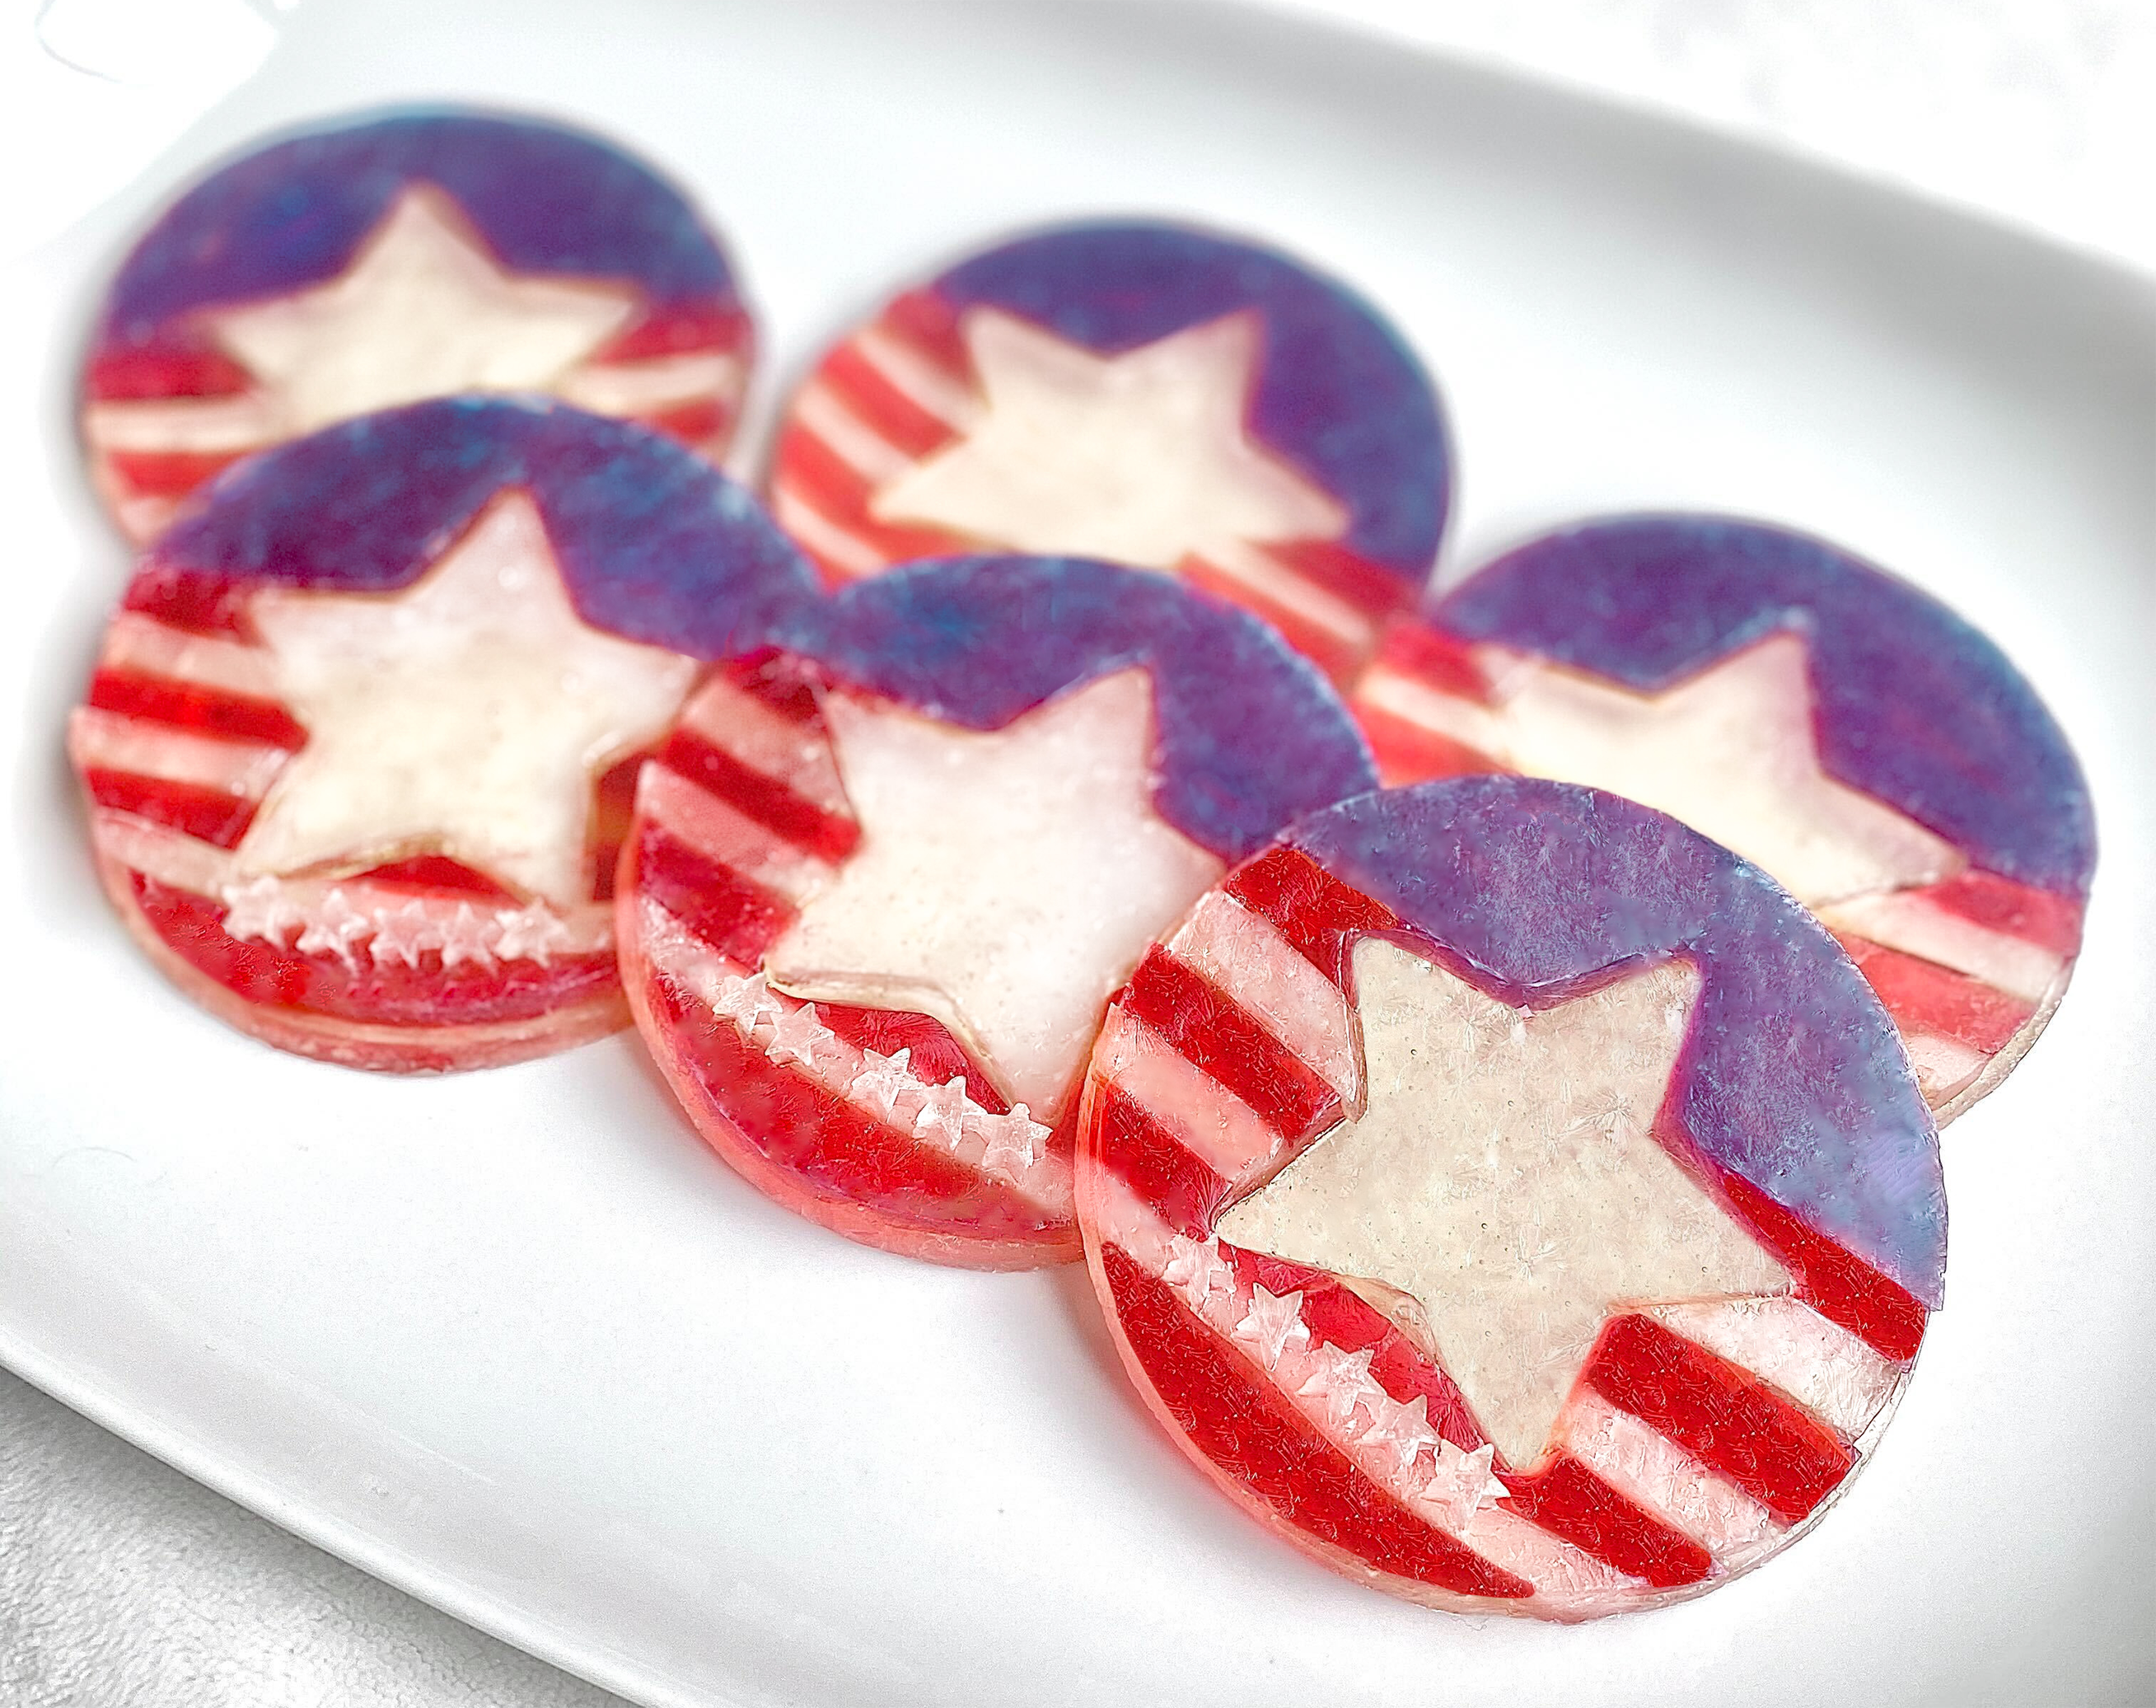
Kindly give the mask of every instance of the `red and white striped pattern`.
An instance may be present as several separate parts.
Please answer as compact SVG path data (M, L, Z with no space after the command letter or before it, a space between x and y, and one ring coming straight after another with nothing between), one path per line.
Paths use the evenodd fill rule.
M2077 900L1970 868L1942 882L1820 908L1818 915L1856 961L1901 1031L1922 1094L1943 1121L1962 1111L1987 1092L2031 1044L2062 993L2080 942L2082 908ZM1464 644L1417 623L1396 624L1349 693L1352 706L1375 752L1382 780L1390 787L1461 774L1507 770L1494 705L1520 658L1504 648Z
M129 538L145 542L161 532L190 493L235 461L290 437L280 425L275 404L245 367L221 352L198 344L104 351L91 361L85 376L81 428L96 486ZM565 402L593 413L632 420L680 440L715 464L721 461L732 439L752 367L754 336L751 320L741 310L699 308L649 312L560 377L549 389Z
M1883 1427L1920 1341L1927 1314L1915 1298L1733 1176L1720 1182L1732 1210L1797 1279L1789 1297L1645 1307L1609 1321L1559 1423L1553 1456L1526 1473L1499 1463L1446 1372L1383 1310L1335 1276L1222 1244L1212 1231L1221 1210L1337 1121L1354 1098L1356 1059L1342 972L1353 935L1400 928L1389 912L1293 850L1276 849L1235 873L1142 966L1113 1009L1091 1067L1077 1191L1090 1259L1129 1363L1163 1418L1220 1483L1291 1540L1412 1598L1573 1619L1692 1594L1772 1553L1821 1510Z
M902 561L1009 547L1009 542L969 538L931 527L878 520L875 496L897 477L961 438L978 421L984 405L956 312L932 290L906 292L829 352L793 400L777 444L770 489L774 515L834 585L872 575ZM1334 541L1312 539L1219 546L1175 566L1180 577L1267 619L1296 648L1342 681L1370 654L1385 618L1412 602L1414 588Z
M246 586L163 572L153 566L137 576L109 628L85 699L69 720L69 751L90 800L93 842L108 867L126 876L122 910L174 956L249 1005L303 1016L326 1033L385 1027L424 1035L429 987L439 986L439 1024L471 1039L474 1028L508 1025L526 1036L552 997L567 1004L612 1000L612 911L603 899L564 913L511 896L480 875L438 858L421 857L333 881L245 873L234 855L261 802L307 734L278 698L274 661L248 629ZM611 874L610 849L593 857ZM378 1065L397 1064L392 1045Z
M1069 1141L1007 1103L947 1030L929 1017L796 1000L766 983L761 964L805 898L850 853L859 837L812 689L774 665L745 664L717 674L690 698L668 744L641 774L620 889L620 930L632 1007L690 1115L712 1145L766 1189L807 1215L870 1242L989 1267L1041 1261L1073 1248Z

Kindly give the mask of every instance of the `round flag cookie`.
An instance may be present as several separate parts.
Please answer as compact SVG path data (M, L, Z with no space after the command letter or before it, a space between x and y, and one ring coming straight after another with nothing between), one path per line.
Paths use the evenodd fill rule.
M1289 821L1373 781L1367 751L1332 689L1260 621L1161 577L1088 561L1004 557L926 562L848 588L790 624L776 650L718 672L685 706L677 731L641 777L617 893L624 982L646 1041L699 1132L760 1190L811 1219L864 1243L960 1265L1013 1269L1076 1257L1070 1170L1079 1083L1106 1003L1160 930Z
M495 1064L564 1049L627 1023L612 941L612 880L640 757L664 736L706 661L755 644L793 607L817 597L813 573L747 495L675 443L646 430L542 401L434 400L342 424L258 456L218 480L146 553L114 616L68 741L90 803L92 839L103 882L135 937L189 995L240 1029L286 1049L356 1066L413 1072Z
M1537 539L1486 565L1416 620L1397 624L1350 695L1389 784L1502 769L1605 788L1669 812L1762 866L1823 920L1859 965L1899 1026L1924 1094L1943 1123L1993 1090L2034 1043L2061 998L2078 948L2095 852L2091 800L2063 735L2031 689L1995 646L1933 598L1824 541L1757 523L1693 515L1594 521Z
M587 410L643 422L716 460L730 441L752 356L753 329L724 252L696 210L649 167L609 142L555 124L450 109L409 110L300 134L263 146L222 167L175 202L130 253L105 300L83 377L82 428L96 486L125 532L140 542L157 534L188 493L237 457L371 411L465 391L548 392Z
M1175 573L1256 612L1338 679L1368 654L1384 617L1412 607L1431 569L1449 504L1452 464L1430 378L1389 323L1348 288L1276 251L1177 225L1103 222L1054 228L990 249L904 293L827 355L793 401L778 439L771 488L777 516L837 583L908 560L978 549L1076 554Z
M1157 1417L1209 1478L1285 1540L1365 1582L1432 1606L1575 1620L1697 1595L1776 1552L1822 1513L1884 1428L1942 1290L1946 1223L1934 1129L1885 1013L1825 930L1758 869L1657 812L1575 786L1486 776L1370 794L1314 815L1215 887L1140 967L1111 1010L1091 1067L1076 1191L1090 1265L1125 1364Z

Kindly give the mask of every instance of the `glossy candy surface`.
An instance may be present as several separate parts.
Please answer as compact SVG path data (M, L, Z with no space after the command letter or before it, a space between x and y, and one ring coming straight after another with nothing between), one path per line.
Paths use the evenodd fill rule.
M356 1065L402 1071L477 1066L548 1053L626 1023L612 944L611 884L638 757L665 732L705 662L752 644L814 589L809 569L746 495L678 444L647 430L547 403L464 399L428 402L330 428L235 468L147 552L107 628L99 663L69 732L103 881L136 937L187 992L230 1023L282 1048Z
M83 375L83 430L98 489L131 538L151 538L198 485L241 455L372 410L463 391L547 392L590 411L639 420L716 460L730 442L753 353L753 328L725 254L701 214L649 167L609 142L555 124L457 109L420 109L340 124L273 141L226 165L182 196L137 243L110 287Z
M852 587L789 625L777 651L724 670L698 692L640 786L618 897L625 980L643 1033L698 1131L774 1199L855 1239L953 1264L1014 1268L1075 1256L1070 1175L1077 1085L1106 1003L1153 938L1226 869L1301 813L1368 786L1369 760L1335 693L1261 623L1162 577L1081 560L991 557L924 563Z
M1948 1121L1995 1087L2035 1040L2062 996L2077 951L2095 853L2091 803L2077 762L2041 700L1998 649L1934 599L1825 542L1761 525L1699 515L1621 518L1582 525L1525 544L1466 578L1419 620L1397 624L1350 695L1389 783L1502 769L1603 787L1670 812L1763 866L1823 919L1856 961L1899 1025L1928 1101Z
M1217 1485L1286 1540L1374 1586L1429 1604L1573 1620L1695 1595L1769 1557L1820 1514L1884 1427L1943 1290L1946 1216L1933 1126L1879 1003L1823 928L1760 872L1659 813L1573 786L1486 776L1368 795L1314 815L1224 879L1142 965L1112 1008L1091 1065L1076 1193L1089 1260L1126 1364L1156 1415Z
M836 583L910 559L979 549L1079 554L1178 574L1271 620L1293 644L1341 678L1370 652L1382 618L1412 606L1430 572L1450 503L1452 461L1430 380L1393 328L1352 290L1286 255L1241 241L1176 225L1132 222L1079 224L1040 231L982 253L901 295L829 353L793 401L778 445L771 485L776 514Z

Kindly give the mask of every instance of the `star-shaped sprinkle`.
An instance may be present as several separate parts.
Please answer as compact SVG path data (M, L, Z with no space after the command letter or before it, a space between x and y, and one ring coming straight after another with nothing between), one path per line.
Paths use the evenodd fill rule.
M760 1025L779 1019L786 1012L785 1006L769 992L766 975L760 971L745 977L730 975L721 979L709 997L713 1013L732 1022L743 1038L752 1037Z
M977 1125L983 1144L983 1159L988 1166L1011 1173L1021 1173L1036 1165L1043 1157L1051 1129L1031 1119L1027 1105L1019 1102L1003 1115L983 1115Z
M914 1131L921 1136L938 1137L945 1146L954 1146L963 1136L967 1115L971 1105L963 1077L955 1075L944 1084L924 1088L922 1105L914 1118Z
M1311 1336L1300 1315L1303 1295L1299 1290L1281 1297L1272 1295L1261 1285L1254 1285L1249 1309L1233 1330L1233 1338L1255 1353L1262 1368L1270 1372L1278 1366L1286 1349L1307 1345Z
M900 1119L898 1107L901 1100L918 1096L922 1090L910 1071L911 1048L903 1048L888 1057L872 1052L864 1052L868 1065L849 1083L849 1095L868 1105L887 1120L900 1120L900 1124L911 1127L911 1119Z
M1528 774L1603 788L1666 812L1762 866L1800 900L1815 907L1845 897L1940 881L1966 864L1952 845L1887 805L1826 775L1819 756L1804 639L1782 633L1738 652L1656 694L1644 695L1557 666L1525 666L1502 682L1493 725L1507 763Z
M1057 1120L1095 1037L1108 998L1128 977L1156 933L1184 911L1222 873L1222 861L1161 819L1155 806L1151 677L1135 668L1090 682L991 732L964 729L890 705L832 693L824 706L844 788L863 830L856 851L824 886L811 893L765 958L773 984L803 998L931 1013L957 1035L1008 1100Z
M1397 1475L1405 1475L1424 1449L1437 1452L1440 1438L1427 1419L1427 1396L1418 1394L1411 1403L1401 1404L1379 1389L1379 1397L1370 1403L1371 1423L1359 1438L1359 1444L1367 1450L1383 1455Z
M1167 571L1212 544L1337 537L1348 520L1339 503L1307 477L1251 439L1244 424L1262 351L1262 328L1255 315L1237 314L1106 357L1009 314L979 308L965 315L961 327L986 405L958 440L884 484L871 497L870 513L880 521L931 525L993 544L1035 552L1080 554Z
M765 1045L767 1054L773 1061L793 1060L813 1069L818 1049L834 1039L834 1034L819 1020L813 1003L789 1009L782 1008L773 1021L771 1034Z
M307 742L280 772L235 854L240 873L285 875L323 864L352 871L419 853L440 852L564 908L589 900L585 848L595 777L665 731L695 675L694 660L591 628L575 613L533 501L514 490L501 497L414 582L392 594L324 593L271 587L254 594L249 613L274 663L279 695L307 729Z
M382 408L459 392L545 390L622 328L639 306L635 293L613 285L505 272L448 195L424 184L404 191L362 243L343 274L312 289L207 315L211 337L258 378L285 433L294 435Z
M1680 1058L1699 977L1688 962L1668 962L1537 1013L1491 999L1440 966L1389 941L1367 937L1356 944L1352 962L1368 1100L1362 1114L1324 1134L1265 1186L1228 1210L1217 1226L1224 1241L1394 1288L1415 1300L1435 1342L1432 1349L1509 1467L1528 1470L1545 1456L1556 1421L1605 1319L1636 1305L1784 1293L1788 1274L1673 1158L1651 1131Z

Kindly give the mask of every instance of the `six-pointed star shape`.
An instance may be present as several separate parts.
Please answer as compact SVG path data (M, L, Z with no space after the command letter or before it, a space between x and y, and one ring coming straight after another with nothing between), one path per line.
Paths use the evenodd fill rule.
M257 304L225 309L208 317L211 335L268 390L283 431L295 434L376 409L459 391L545 390L622 327L637 307L634 293L616 285L505 273L444 192L418 185L403 192L365 239L342 274L311 289Z
M1242 313L1193 327L1116 356L1102 356L1021 320L992 310L974 310L961 326L986 407L959 439L879 488L869 506L878 521L928 524L990 543L1034 552L1086 555L1167 571L1211 545L1338 536L1348 518L1334 498L1249 438L1244 423L1260 348L1257 317Z
M255 593L249 613L275 662L280 696L306 729L309 739L277 777L235 854L242 875L287 874L326 864L354 870L421 851L439 851L563 908L590 899L583 857L596 773L660 734L685 695L697 668L693 659L593 629L574 611L533 500L516 489L506 490L421 577L393 594L330 594L275 587Z
M1804 640L1781 633L1738 652L1656 694L1643 695L1553 665L1523 665L1508 680L1501 674L1493 726L1500 757L1523 773L1603 788L1667 813L1757 863L1809 905L1943 880L1965 864L1949 844L1886 804L1826 775L1819 758Z
M839 768L863 833L855 854L801 910L765 958L772 982L799 997L929 1013L952 1028L1009 1099L1053 1124L1095 1037L1105 1006L1158 931L1178 916L1222 874L1223 862L1162 819L1154 805L1152 685L1144 669L1128 669L1091 682L989 732L962 728L884 703L834 692L824 702Z
M1679 1056L1699 979L1690 962L1671 961L1540 1013L1522 1012L1486 995L1439 965L1383 939L1363 938L1353 949L1354 983L1366 1072L1366 1108L1317 1140L1269 1183L1231 1208L1217 1223L1219 1238L1247 1249L1313 1265L1411 1302L1394 1313L1430 1345L1508 1466L1524 1471L1536 1465L1604 1321L1630 1305L1784 1293L1788 1274L1672 1157L1650 1131Z

